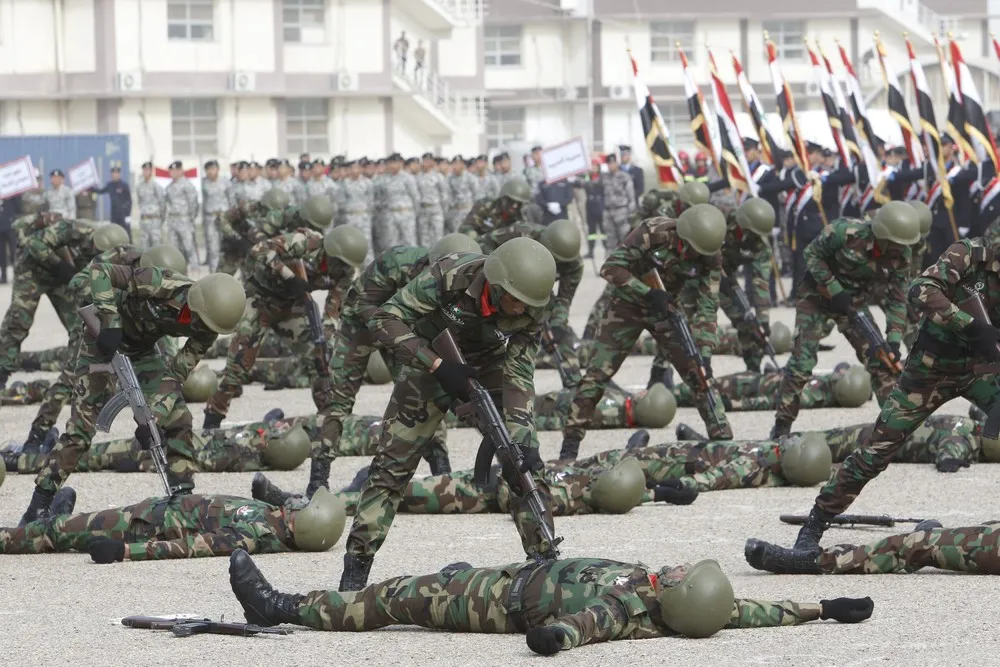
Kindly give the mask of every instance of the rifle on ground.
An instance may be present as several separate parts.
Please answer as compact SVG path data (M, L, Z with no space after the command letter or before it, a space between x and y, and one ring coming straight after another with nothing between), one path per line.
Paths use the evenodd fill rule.
M556 366L564 386L569 387L579 383L579 378L572 377L568 368L566 368L566 362L560 350L553 331L550 325L546 324L542 329L541 334L541 341L545 350L550 353L556 362Z
M897 524L908 523L918 524L926 519L906 518L898 518L885 515L868 515L838 514L828 521L832 525L845 526L862 525L888 527L893 527ZM782 514L779 518L781 522L793 525L803 525L808 519L808 515L800 515Z
M318 305L309 292L304 296L306 312L310 331L311 341L314 347L314 360L317 372L321 378L330 379L329 360L327 356L326 341L322 320ZM302 260L293 260L288 265L291 271L301 280L308 280L305 266Z
M555 536L553 531L546 521L547 510L543 498L530 473L522 471L524 457L519 446L511 440L504 421L488 391L475 379L468 380L469 401L461 405L455 410L456 416L475 425L484 438L477 454L473 479L478 484L486 484L494 456L510 471L512 479L507 479L508 483L520 487L512 490L527 501L530 510L538 524L543 538L548 544L548 551L542 555L548 559L557 559L559 555L557 548L562 539ZM446 329L432 341L432 349L444 360L465 364L465 360L450 331Z
M252 624L216 622L209 619L189 618L166 618L143 616L131 616L121 619L121 624L126 627L136 629L169 630L177 637L186 637L198 634L214 634L246 637L261 634L286 635L292 634L292 630L287 629L264 627Z
M741 320L764 350L776 368L780 368L773 348L764 332L762 325L744 290L739 286L738 282L723 273L721 287L727 291L736 304L741 313Z
M969 298L957 304L958 308L978 321L992 326L992 323L983 303L979 293L966 288ZM1000 438L1000 405L989 413L983 426L982 437L992 439ZM975 364L972 371L977 375L993 375L995 378L1000 371L1000 362L985 362Z
M880 331L870 318L860 311L854 311L850 316L851 323L859 330L869 343L869 356L880 361L889 371L896 375L900 374L903 369L901 361L894 358L892 350L886 342Z
M130 359L117 351L109 364L91 364L88 373L107 373L114 374L118 381L120 391L109 400L99 413L96 423L97 430L107 433L120 412L127 407L131 408L134 419L137 425L148 425L153 442L150 454L157 472L168 496L173 497L180 488L171 486L167 473L168 465L164 447L156 421L146 400ZM102 329L96 307L92 304L78 309L78 313L83 321L89 334L96 339Z

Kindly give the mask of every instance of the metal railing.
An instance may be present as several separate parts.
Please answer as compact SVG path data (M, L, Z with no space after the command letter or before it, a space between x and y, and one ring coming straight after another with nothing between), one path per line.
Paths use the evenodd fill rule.
M442 113L457 124L467 126L471 123L480 126L485 123L486 111L485 99L481 96L465 94L455 90L451 85L437 74L426 67L418 68L415 64L404 69L397 58L393 74L406 80L414 94L423 97Z
M488 0L428 0L428 1L441 7L455 18L464 23L481 23L488 8Z

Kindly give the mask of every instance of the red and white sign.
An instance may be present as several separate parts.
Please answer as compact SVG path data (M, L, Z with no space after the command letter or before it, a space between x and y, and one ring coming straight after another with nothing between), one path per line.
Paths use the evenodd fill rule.
M581 136L559 144L542 149L541 156L541 168L547 185L589 171L591 167L590 156Z
M67 174L68 179L71 189L74 194L78 194L88 189L92 189L99 188L101 185L94 159L91 157L84 161L73 166L68 169Z
M36 171L29 156L26 155L16 159L0 165L0 199L6 199L37 188Z

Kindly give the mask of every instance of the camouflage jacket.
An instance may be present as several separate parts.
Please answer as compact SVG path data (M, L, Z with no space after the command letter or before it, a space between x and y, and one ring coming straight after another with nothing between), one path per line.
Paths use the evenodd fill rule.
M427 248L411 246L397 246L384 251L368 266L348 289L345 297L342 317L356 319L362 324L367 323L374 311L411 281L429 265Z
M229 209L221 218L221 227L224 238L243 238L255 244L301 226L308 226L299 216L297 207L292 206L284 210L271 210L256 200L248 200Z
M514 442L524 444L533 439L534 360L537 354L543 309L529 308L522 316L508 317L499 312L485 313L483 299L487 283L483 269L486 259L480 254L464 253L445 257L426 269L374 312L367 326L401 364L427 371L439 357L430 347L431 340L447 328L451 331L460 350L471 365L494 363L501 359L504 384L503 405L508 430Z
M93 244L93 235L96 227L89 223L62 218L51 224L26 235L22 246L27 260L44 270L55 270L64 260L63 249L71 255L76 270L83 269L97 252Z
M771 247L767 240L750 231L745 231L736 223L735 214L731 213L727 220L727 231L721 253L723 270L726 276L738 281L742 276L741 267L748 262L751 267L751 280L752 292L747 295L761 322L766 324L769 320L770 299L769 282L771 267Z
M287 300L287 282L297 275L287 264L297 260L303 264L307 280L312 290L336 290L340 292L348 286L354 277L354 269L342 261L329 258L324 249L324 236L317 231L301 228L293 232L288 232L258 243L250 250L247 264L249 276L248 285L255 294L272 299Z
M81 306L91 303L91 276L90 269L94 266L100 264L111 264L138 268L142 254L142 250L129 244L114 247L97 255L85 269L77 273L68 285L68 289L75 303Z
M855 307L880 303L881 289L885 285L886 321L886 342L891 343L901 342L906 313L905 289L912 255L910 247L884 252L877 247L873 229L869 223L851 219L841 219L831 223L804 251L807 273L818 288L818 294L827 299L846 291L852 295ZM805 285L807 289L811 280L807 279Z
M634 413L634 397L620 388L612 380L606 387L601 400L596 407L589 426L591 429L612 428L638 428ZM562 430L565 426L576 391L575 389L565 389L536 396L534 405L536 429L542 431Z
M601 276L611 284L613 297L633 304L646 306L645 296L651 289L640 278L656 267L669 295L680 295L680 302L689 318L693 336L703 358L709 359L713 348L717 345L717 312L719 305L718 296L722 264L721 252L708 257L680 248L684 245L677 232L675 220L663 217L644 220L617 248L610 253L601 269Z
M583 260L579 258L572 262L556 262L557 276L559 287L548 307L550 323L557 323L565 326L568 319L570 305L583 278L584 268ZM501 245L511 239L525 237L541 242L544 226L522 220L510 225L489 232L479 237L478 241L483 253L488 255Z
M486 199L476 202L459 227L458 232L465 234L478 241L480 237L502 227L514 224L522 219L519 214L508 219L504 219L500 211L500 204L498 199Z
M130 517L129 526L123 526L124 532L148 537L148 541L127 543L126 560L156 560L160 559L225 556L242 547L252 553L269 553L286 552L293 549L291 524L285 510L251 499L221 495L185 495L172 500L164 498L152 498L126 508L123 514Z
M980 426L974 419L955 415L935 415L930 416L911 434L904 440L900 449L894 456L894 461L906 463L936 463L950 458L971 463L981 459ZM874 424L866 423L832 429L821 432L832 450L834 462L840 462L870 440Z

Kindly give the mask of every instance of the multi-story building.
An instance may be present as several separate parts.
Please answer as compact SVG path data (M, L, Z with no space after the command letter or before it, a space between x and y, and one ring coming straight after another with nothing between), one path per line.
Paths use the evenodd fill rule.
M479 0L18 0L0 3L0 130L4 135L115 132L130 134L132 160L136 164L152 157L162 166L171 160L295 158L303 151L326 157L336 153L376 157L396 149L409 155L431 149L478 151L483 125L481 98L483 73L480 54L483 3ZM409 44L405 70L396 46L403 32ZM424 48L424 68L415 72L415 53L420 43Z

